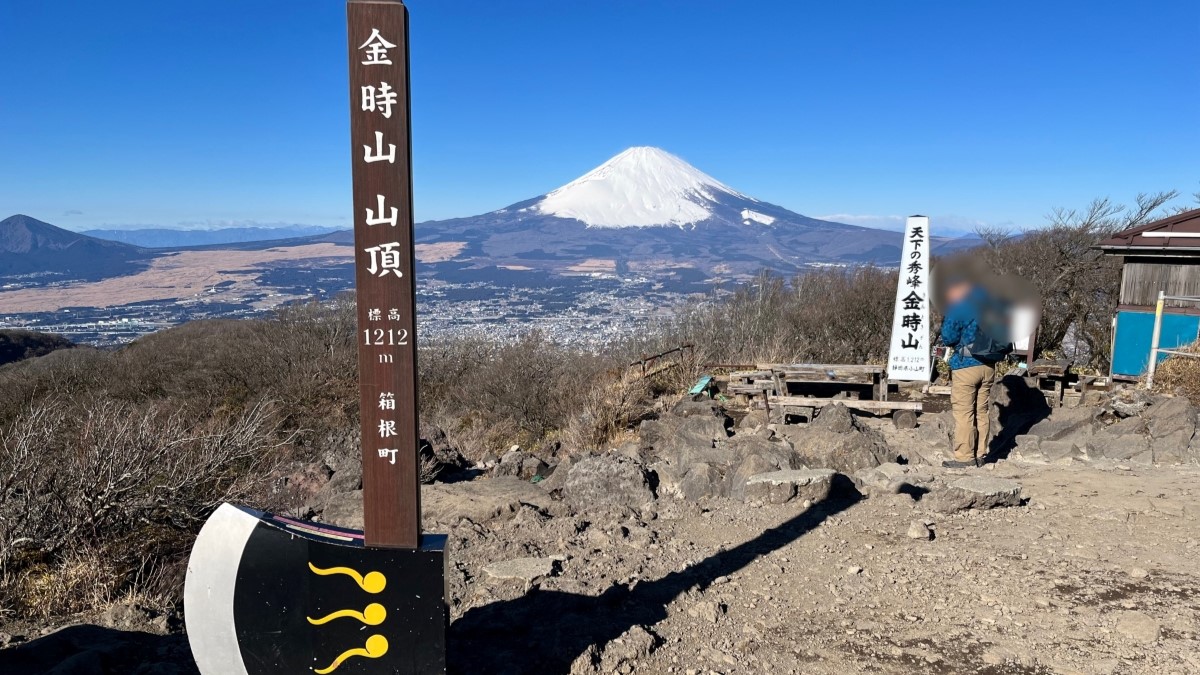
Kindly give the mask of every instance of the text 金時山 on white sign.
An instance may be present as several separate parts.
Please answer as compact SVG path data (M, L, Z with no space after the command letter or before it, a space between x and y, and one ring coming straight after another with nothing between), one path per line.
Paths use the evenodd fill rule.
M930 291L929 219L922 215L907 218L901 256L887 371L888 379L907 381L927 380L931 373L931 353L929 341Z

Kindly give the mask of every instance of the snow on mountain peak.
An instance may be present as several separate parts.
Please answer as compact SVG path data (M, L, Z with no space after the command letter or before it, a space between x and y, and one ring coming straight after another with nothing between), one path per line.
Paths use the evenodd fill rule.
M658 148L641 146L627 149L581 177L549 193L532 208L543 214L582 221L590 227L643 227L665 225L685 226L708 219L712 214L711 207L721 194L742 198L746 197L692 166L678 157Z

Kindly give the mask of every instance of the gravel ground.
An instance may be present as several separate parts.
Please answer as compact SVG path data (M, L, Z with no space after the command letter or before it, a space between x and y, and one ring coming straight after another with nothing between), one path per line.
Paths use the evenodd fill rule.
M691 502L667 495L638 508L571 509L563 502L500 513L450 526L452 622L449 653L453 673L743 673L1134 674L1200 673L1200 522L1200 467L1135 466L1107 460L1047 464L1004 461L982 469L954 472L926 467L947 483L971 474L1020 482L1024 505L946 514L934 510L935 500L917 493L842 493L813 505L799 499L778 505L714 498ZM118 606L101 617L74 617L76 627L45 636L51 628L0 625L0 644L25 645L0 651L0 673L194 674L178 618ZM469 492L497 479L436 486L438 493Z
M756 506L719 498L706 503L659 502L655 512L608 516L546 518L531 508L487 528L465 523L453 530L454 664L457 672L788 673L1200 673L1200 575L1194 561L1200 550L1198 469L1086 465L1038 466L1003 462L971 473L1015 479L1023 484L1026 506L942 515L906 494L835 500L806 507L800 503ZM528 581L492 578L482 567L514 557L558 557L552 576Z

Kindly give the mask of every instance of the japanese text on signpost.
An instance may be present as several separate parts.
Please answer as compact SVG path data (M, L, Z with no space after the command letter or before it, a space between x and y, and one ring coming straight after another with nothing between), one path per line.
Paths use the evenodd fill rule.
M350 2L347 6L349 28L352 166L359 340L360 400L362 439L364 519L367 545L416 548L420 537L416 356L407 31L407 11L400 2Z
M929 225L927 216L912 216L907 219L901 257L887 372L889 379L906 381L927 380L931 373L931 354L928 342L930 297L929 290Z

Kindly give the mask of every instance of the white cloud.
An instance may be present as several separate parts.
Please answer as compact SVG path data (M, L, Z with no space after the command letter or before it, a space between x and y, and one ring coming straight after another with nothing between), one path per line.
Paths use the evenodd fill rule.
M314 217L318 224L292 221L263 221L251 219L201 219L179 221L173 226L164 226L174 229L203 230L212 230L234 228L257 228L308 227L332 229L349 226L343 223L348 219L343 215L329 217Z
M207 219L205 220L198 220L180 221L175 224L177 228L193 230L213 230L231 228L267 228L290 227L296 226L298 224L283 222L268 222L245 219Z
M215 230L231 228L262 228L266 229L283 228L317 228L327 230L333 230L344 226L333 224L314 225L310 224L281 221L260 221L245 219L208 219L204 220L191 220L179 221L173 224L151 223L106 223L89 227L88 229L132 230L147 229L196 230Z

